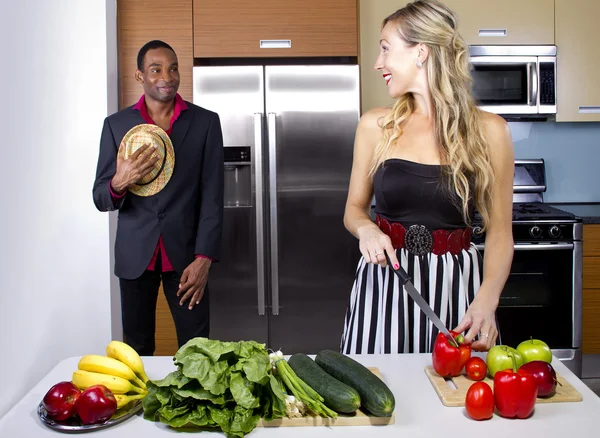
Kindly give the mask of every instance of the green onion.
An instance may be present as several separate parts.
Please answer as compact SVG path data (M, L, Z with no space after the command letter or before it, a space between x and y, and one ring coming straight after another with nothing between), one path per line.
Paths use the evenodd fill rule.
M277 371L278 376L287 390L291 392L295 398L313 412L322 417L337 418L337 413L325 406L323 397L296 375L283 356L282 352L278 351L270 354L271 363Z

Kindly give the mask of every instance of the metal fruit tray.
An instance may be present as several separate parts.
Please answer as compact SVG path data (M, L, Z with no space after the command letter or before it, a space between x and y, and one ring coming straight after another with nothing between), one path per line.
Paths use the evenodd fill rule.
M107 428L121 423L127 420L139 412L142 408L142 404L141 400L136 400L128 407L120 409L108 420L99 424L84 425L76 416L63 421L56 421L49 417L46 410L41 402L38 406L37 411L38 416L43 423L50 428L57 431L67 433L82 433Z

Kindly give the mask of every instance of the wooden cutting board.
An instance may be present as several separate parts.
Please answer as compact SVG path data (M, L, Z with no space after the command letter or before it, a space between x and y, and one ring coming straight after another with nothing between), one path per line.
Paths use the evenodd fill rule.
M434 370L432 366L425 366L425 372L442 402L445 406L458 407L465 406L465 402L466 394L470 386L475 382L469 379L463 374L456 377L448 378L440 377ZM582 401L582 395L563 377L557 373L557 379L560 385L557 385L556 392L552 397L546 398L538 398L536 403L576 402ZM493 380L487 376L483 381L489 384L492 389L494 388Z
M355 414L338 414L337 419L307 416L299 418L285 418L269 421L262 420L258 423L257 427L285 427L308 426L354 426L377 425L389 425L395 423L395 416L394 412L390 417L377 417L359 408ZM383 381L379 368L372 367L368 368Z

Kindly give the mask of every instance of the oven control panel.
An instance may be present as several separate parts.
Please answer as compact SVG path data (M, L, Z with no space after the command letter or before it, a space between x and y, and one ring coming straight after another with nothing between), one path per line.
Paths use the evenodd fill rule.
M537 241L571 241L574 239L573 230L573 224L547 223L536 223L532 224L513 224L513 237L515 241L526 241L530 240Z
M555 223L549 222L519 223L513 222L513 239L516 243L551 242L569 242L574 240L574 223ZM485 239L485 233L480 225L475 224L472 228L472 241L476 244L484 243Z
M520 202L513 203L512 222L513 239L515 243L551 243L570 242L581 240L581 219L570 213L540 202ZM472 240L475 244L481 244L485 242L485 233L481 226L481 217L476 212L473 219Z

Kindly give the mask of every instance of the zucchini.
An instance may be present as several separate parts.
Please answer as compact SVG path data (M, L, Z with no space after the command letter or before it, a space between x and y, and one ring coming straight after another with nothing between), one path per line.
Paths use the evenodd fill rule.
M356 411L361 405L361 401L359 393L353 388L339 381L323 370L313 359L302 353L296 353L289 358L288 363L297 376L323 397L325 405L336 412L345 413L351 413Z
M322 369L335 378L357 390L360 396L362 406L373 415L379 417L388 417L392 415L395 407L395 399L393 394L387 385L379 378L367 368L353 359L347 356L331 350L323 350L317 354L315 361Z

